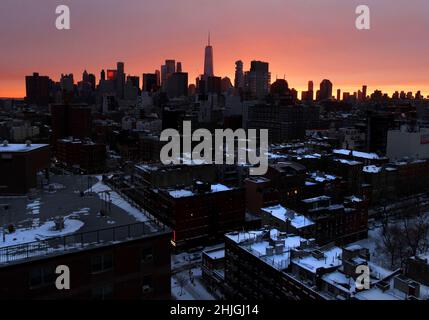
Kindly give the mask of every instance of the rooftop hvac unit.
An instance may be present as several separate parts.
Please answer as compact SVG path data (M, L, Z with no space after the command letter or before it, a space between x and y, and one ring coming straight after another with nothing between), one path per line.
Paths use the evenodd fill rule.
M274 247L270 246L266 247L266 255L269 256L273 256L274 254Z

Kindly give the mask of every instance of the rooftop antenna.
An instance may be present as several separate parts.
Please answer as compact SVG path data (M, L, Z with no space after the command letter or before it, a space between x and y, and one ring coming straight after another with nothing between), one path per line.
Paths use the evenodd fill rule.
M211 38L210 40L211 36L210 31L208 33L208 46L212 45L211 44Z

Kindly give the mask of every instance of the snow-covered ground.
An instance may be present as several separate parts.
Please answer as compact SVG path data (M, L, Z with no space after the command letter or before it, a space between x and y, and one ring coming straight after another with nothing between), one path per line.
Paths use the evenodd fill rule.
M171 287L172 295L175 299L180 300L215 300L215 298L209 293L205 287L201 277L201 267L189 269L192 271L192 276L189 275L189 270L184 271L172 276L171 279ZM178 275L182 277L187 279L187 282L182 291L180 287L177 280ZM190 281L191 277L194 279L193 283Z

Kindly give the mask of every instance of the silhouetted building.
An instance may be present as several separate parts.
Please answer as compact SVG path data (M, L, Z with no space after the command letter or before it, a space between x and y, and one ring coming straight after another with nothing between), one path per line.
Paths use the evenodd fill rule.
M188 95L188 73L180 72L176 72L171 75L167 81L167 86L166 90L168 98L174 98L183 97Z
M58 104L56 105L51 105L52 133L52 138L54 145L58 139L72 137L81 139L84 138L91 137L91 109L85 105L78 105Z
M321 82L320 87L320 88L318 100L322 101L324 100L328 100L332 98L332 94L333 90L332 82L326 79L325 79Z
M266 62L256 61L252 61L250 71L245 73L245 87L246 93L255 98L260 99L264 98L269 92L270 85L271 81L271 75L269 71L269 64Z
M213 77L214 75L214 67L213 48L210 42L210 33L208 39L208 44L205 49L204 68L204 77Z
M144 75L143 73L143 86L142 90L146 92L156 92L158 89L158 81L157 76L154 72L154 74L149 73L145 73Z
M26 102L30 104L47 105L49 102L50 87L51 81L48 76L40 76L39 73L33 73L33 76L26 76Z

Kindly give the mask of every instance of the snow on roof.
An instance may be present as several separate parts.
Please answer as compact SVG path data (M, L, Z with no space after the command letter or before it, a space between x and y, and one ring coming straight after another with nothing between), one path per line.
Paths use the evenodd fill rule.
M388 290L389 291L384 291L381 289L377 287L372 287L374 288L357 293L354 297L359 300L377 300L381 301L384 300L401 300L401 299L393 294Z
M68 216L64 217L64 229L60 230L55 230L55 221L48 221L37 227L33 227L24 229L17 229L14 233L5 235L5 241L0 243L0 248L5 247L23 244L33 242L47 238L58 237L63 236L74 233L80 229L84 226L84 222L76 219L73 214Z
M270 207L264 208L262 208L262 210L270 214L280 220L286 222L286 221L290 221L290 223L294 228L298 229L306 227L312 225L314 225L314 222L304 216L299 214L292 210L279 205Z
M204 252L204 253L212 259L216 260L219 259L223 259L225 256L225 249L223 248L221 249L217 249Z
M363 168L363 172L370 173L378 173L382 171L382 167L380 167L373 165L369 165L371 166L366 166Z
M345 155L349 156L348 155L358 158L368 159L372 160L381 159L378 155L374 153L370 153L344 149L337 149L332 151L335 154Z
M211 191L213 192L217 192L228 191L232 189L224 185L220 184L215 184L211 186Z
M331 199L329 196L321 196L317 197L308 199L301 200L305 203L312 203L322 201L327 201Z
M3 143L0 143L0 153L7 152L12 152L16 153L21 152L27 152L36 150L44 147L48 147L50 145L44 144L29 144L31 145L23 144L7 144L7 146L4 146Z
M337 267L342 264L341 258L342 254L342 249L338 247L333 247L329 249L322 251L323 255L321 259L317 258L312 254L310 254L304 257L300 257L293 259L293 263L313 273L314 273L320 268L326 268Z
M353 160L341 159L334 159L334 161L353 166L354 165L358 165L362 164L361 162Z
M355 203L362 202L363 200L363 199L354 195L352 196L344 198L350 201Z
M191 190L181 189L177 189L179 190L175 190L169 191L169 193L170 195L175 198L180 198L193 196L194 194Z
M327 174L319 172L312 172L311 174L311 178L318 182L332 181L338 178L334 175Z
M179 189L175 190L171 190L167 192L173 197L176 198L181 198L194 196L196 193L195 194L192 190L186 189ZM211 185L211 192L214 193L228 191L232 190L232 189L222 184L215 184Z

